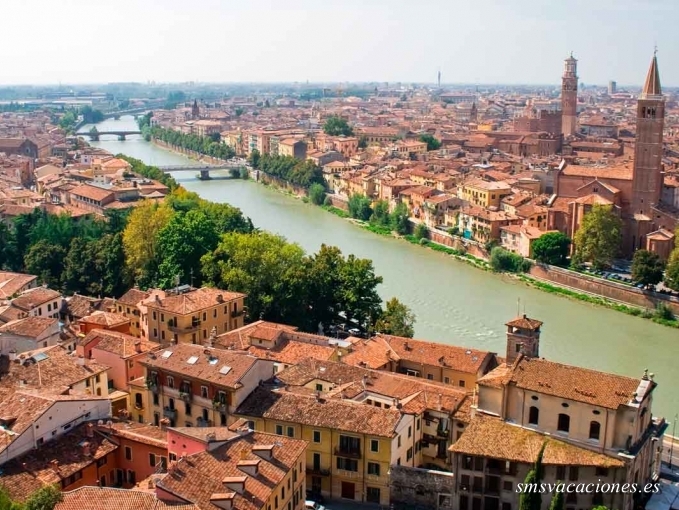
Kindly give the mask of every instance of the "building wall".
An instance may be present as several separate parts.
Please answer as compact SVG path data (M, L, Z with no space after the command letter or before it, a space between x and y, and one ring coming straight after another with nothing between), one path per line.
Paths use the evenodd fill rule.
M168 458L168 453L167 449L135 441L119 436L115 436L113 440L120 445L113 454L116 469L124 471L120 474L115 474L116 477L121 476L124 488L132 488L137 483L147 478L156 472L157 466L163 457L167 466ZM152 459L155 460L155 465L151 464ZM130 458L127 457L129 453Z
M53 326L49 328L42 334L35 338L32 338L7 332L0 333L0 354L7 355L13 349L19 354L27 351L57 345L60 341L60 329L57 321Z
M390 487L391 501L396 508L411 508L415 506L421 508L446 510L453 508L454 475L450 473L400 466L391 467Z

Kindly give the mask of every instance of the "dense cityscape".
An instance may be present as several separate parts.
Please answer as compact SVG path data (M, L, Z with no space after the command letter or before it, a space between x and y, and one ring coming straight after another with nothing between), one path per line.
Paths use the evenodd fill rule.
M378 270L377 262L337 246L335 232L312 232L314 250L266 228L228 198L226 189L265 188L288 202L350 226L352 235L388 239L384 251L402 246L439 255L431 264L488 273L502 286L521 285L563 304L578 302L595 310L614 335L613 317L621 316L645 333L639 344L679 327L679 91L661 86L661 57L638 63L640 87L582 85L575 54L565 54L560 86L447 85L439 71L433 83L349 83L207 84L198 82L0 87L0 510L97 510L107 508L158 510L338 510L349 508L472 510L669 510L679 505L679 449L675 456L676 380L672 369L657 371L650 353L636 373L614 369L588 352L586 367L544 354L555 339L548 320L517 302L515 314L497 317L481 307L475 311L495 324L490 345L473 334L424 339L419 332L432 311ZM410 250L396 273L417 283L421 274ZM526 491L535 484L570 486L573 490ZM159 163L137 151L148 153L173 155L173 163ZM568 335L578 335L578 316L567 317ZM473 301L475 289L442 288L441 293L464 293ZM248 207L265 207L263 194ZM607 358L619 356L609 344Z

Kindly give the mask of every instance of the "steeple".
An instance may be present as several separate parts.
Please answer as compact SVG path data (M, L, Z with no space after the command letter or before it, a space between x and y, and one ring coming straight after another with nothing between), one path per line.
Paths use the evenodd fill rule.
M642 90L641 97L643 99L651 98L654 96L662 96L661 86L657 61L657 50L656 48L648 72L644 86Z

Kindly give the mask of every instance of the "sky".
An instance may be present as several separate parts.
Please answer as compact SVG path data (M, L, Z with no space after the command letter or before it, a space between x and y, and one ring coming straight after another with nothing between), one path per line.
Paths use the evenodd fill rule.
M676 29L679 1L675 0L239 0L0 0L3 24L0 34L0 84L104 83L109 82L344 82L434 83L440 69L443 83L516 84L558 84L566 57L573 51L581 83L602 85L613 79L620 85L642 84L656 43L662 84L679 86L679 33Z

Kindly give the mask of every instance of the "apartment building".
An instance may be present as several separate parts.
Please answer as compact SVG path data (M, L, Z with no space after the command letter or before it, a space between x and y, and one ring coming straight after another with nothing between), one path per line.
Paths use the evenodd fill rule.
M140 362L145 370L145 378L130 382L133 407L132 418L157 425L210 427L215 426L225 426L233 422L232 413L261 382L273 377L273 362L242 353L189 344L177 344L149 354L146 360Z
M204 342L214 331L216 335L242 327L244 323L244 304L245 294L206 287L197 289L184 285L168 291L151 291L152 296L142 302L141 323L142 336L165 345L172 343L190 343L194 344Z
M23 311L28 316L59 318L59 312L61 308L63 300L61 293L52 289L44 287L36 287L24 291L17 297L11 301L11 305Z
M9 355L10 353L19 354L41 348L57 345L61 340L61 328L58 319L32 316L9 321L5 324L0 325L0 354Z
M130 320L130 334L137 337L142 336L142 328L140 323L141 315L141 310L140 305L151 296L151 293L136 288L132 288L115 301L115 310L118 314L123 315Z
M511 194L511 188L509 184L502 182L487 181L478 179L474 179L463 183L458 193L459 197L471 204L485 208L494 207L499 209L503 198Z

